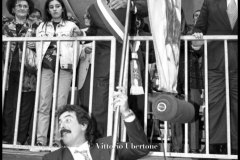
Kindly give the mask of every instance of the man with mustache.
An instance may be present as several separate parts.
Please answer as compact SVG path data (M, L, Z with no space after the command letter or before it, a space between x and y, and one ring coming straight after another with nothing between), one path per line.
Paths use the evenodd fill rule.
M112 143L112 137L107 137L96 139L96 131L95 124L93 120L85 110L80 107L76 105L66 105L58 111L59 125L62 140L66 147L61 148L55 151L44 156L42 160L105 160L109 160L111 155ZM128 98L122 88L118 88L120 92L115 92L113 99L113 105L115 109L118 105L120 108L120 112L125 124L127 131L129 142L121 142L117 144L116 157L121 160L128 160L138 159L148 154L149 153L148 146L147 138L141 126L137 120L133 112L129 109L127 101Z

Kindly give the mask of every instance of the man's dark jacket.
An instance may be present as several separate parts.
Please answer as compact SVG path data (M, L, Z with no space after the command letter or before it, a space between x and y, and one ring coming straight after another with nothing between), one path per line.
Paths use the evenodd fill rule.
M146 136L139 122L136 119L132 122L125 122L126 130L127 130L127 134L129 138L129 142L125 143L124 142L118 143L118 146L122 146L124 148L122 149L117 149L117 154L116 159L121 160L133 160L138 159L148 154L150 150L146 149L135 149L132 146L148 145L147 137ZM101 149L101 145L102 147L104 143L106 147L106 145L111 145L112 143L112 137L106 137L97 140L98 146L96 145L92 147L90 147L90 152L93 160L110 160L111 152L111 146L106 149ZM45 155L42 160L73 160L73 156L68 148L64 147ZM126 145L128 145L127 149Z
M95 71L94 76L97 77L105 77L109 75L110 61L110 50L111 46L110 42L104 41L97 41L96 44L95 65ZM88 12L91 18L91 24L87 32L88 37L89 36L112 36L112 34L105 25L98 12L97 11L96 6L97 5L93 4L88 8ZM135 5L137 9L137 15L141 17L146 17L148 14L147 8L147 4L146 0L135 0ZM126 13L126 8L122 8L115 10L113 9L112 11L124 27L125 23ZM116 71L119 71L120 67L122 50L122 44L117 41L116 48ZM130 25L130 27L134 27L132 26Z
M231 27L227 12L227 4L226 0L205 0L202 7L201 12L201 13L195 26L193 32L201 32L205 35L237 35L238 33L238 18L233 29ZM222 41L213 41L208 43L208 65L209 69L217 70L221 70L224 71L224 42ZM238 46L237 41L230 41L230 43L228 43L229 65L230 70L235 70L237 69L238 59Z

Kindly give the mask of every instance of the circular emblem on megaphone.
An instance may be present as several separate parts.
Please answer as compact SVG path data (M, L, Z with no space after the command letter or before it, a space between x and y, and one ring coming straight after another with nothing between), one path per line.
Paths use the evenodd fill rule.
M165 111L167 107L165 103L164 102L160 102L159 104L158 102L157 109L158 111L163 112Z

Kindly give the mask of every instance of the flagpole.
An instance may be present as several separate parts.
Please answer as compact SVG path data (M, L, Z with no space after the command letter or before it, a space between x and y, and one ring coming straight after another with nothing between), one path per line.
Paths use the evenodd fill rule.
M127 47L128 33L129 24L130 10L130 0L128 0L126 14L125 24L124 33L123 45L122 54L120 70L119 81L118 85L121 86L123 86L123 77L125 58L127 52L126 51ZM117 136L118 132L119 120L119 114L120 106L117 106L116 108L114 120L114 125L113 138L112 145L111 156L111 160L115 160L116 150Z

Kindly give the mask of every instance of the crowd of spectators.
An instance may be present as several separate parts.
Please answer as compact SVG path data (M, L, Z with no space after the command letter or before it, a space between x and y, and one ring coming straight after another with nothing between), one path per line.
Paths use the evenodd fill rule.
M62 0L48 0L46 1L43 13L37 8L31 0L8 0L6 4L8 10L12 17L8 17L2 16L2 36L9 37L60 37L93 36L98 35L103 36L107 36L111 35L107 28L100 17L94 5L89 6L86 13L82 16L85 24L84 29L80 24L73 14L67 10ZM56 66L57 41L44 42L42 49L39 42L27 42L27 48L26 57L31 53L36 59L37 63L39 58L42 64L40 90L36 134L36 145L41 146L46 146L49 142L49 129L51 125L51 115L53 99L54 77L58 72L58 81L56 105L56 110L60 107L66 105L72 80L73 58L73 42L61 42L60 48L59 64ZM33 69L25 65L22 79L20 80L21 68L23 49L23 42L12 42L10 48L6 88L2 121L3 129L3 144L13 144L14 131L16 120L17 106L20 104L18 128L17 144L30 144L32 135L35 98L36 93L37 73L37 69ZM93 94L93 115L97 121L98 132L100 137L106 136L107 132L107 124L109 80L109 64L106 62L110 60L110 43L96 42L96 66L94 75ZM194 120L190 125L190 152L196 153L200 151L199 118L199 109L202 104L201 96L203 89L203 47L193 48L189 42L188 55L189 89L190 87L189 102L193 104L196 111L196 115ZM76 85L78 89L77 103L88 110L89 99L90 77L92 42L81 43L82 49L79 54L80 59L78 62L77 81ZM134 6L131 11L132 22L131 29L131 35L151 35L148 25L144 22L143 18L147 17L147 10L146 3L143 1L134 1ZM171 124L173 140L172 138L173 147L172 151L177 152L182 152L183 148L183 124ZM197 20L202 10L196 10L193 14L193 24L187 24L182 10L182 35L191 35L197 31L202 31ZM143 110L144 98L141 96L129 96L129 103L143 127ZM180 51L178 83L178 98L184 95L184 46L181 42ZM124 25L125 18L126 1L116 0L109 4L119 20ZM116 86L119 75L122 43L117 41ZM55 120L53 142L53 146L57 147L61 146L58 124ZM142 44L138 53L142 74L143 75L145 69L144 63L145 59L144 50L145 46ZM2 65L4 69L7 43L3 43L2 52ZM156 89L156 77L150 77L150 80L155 79L149 83L150 91ZM150 63L155 63L153 47L151 43L150 48ZM232 77L235 85L235 74L237 70L234 65L230 74ZM23 82L21 90L19 87L20 81ZM210 130L210 136L216 133ZM210 70L210 74L215 74L215 71ZM207 6L207 0L205 1L203 7ZM218 151L212 149L213 154ZM19 96L19 89L22 91ZM124 10L117 11L120 8ZM121 1L125 3L117 3ZM218 140L216 145L219 145Z

